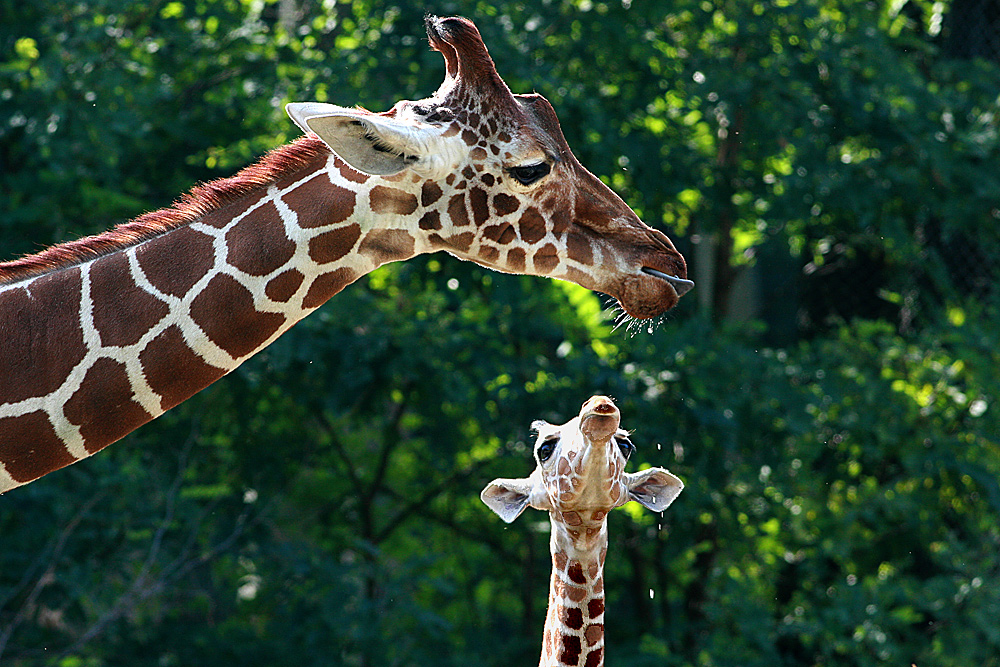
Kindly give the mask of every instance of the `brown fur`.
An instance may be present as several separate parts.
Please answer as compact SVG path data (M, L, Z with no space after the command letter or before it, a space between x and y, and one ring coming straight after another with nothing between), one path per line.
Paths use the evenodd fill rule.
M50 247L38 253L0 264L0 286L85 262L135 245L173 229L188 224L235 202L261 186L275 182L282 177L305 168L329 155L330 151L316 136L309 134L272 151L257 163L240 171L234 176L199 185L183 196L172 207L151 212L102 233Z

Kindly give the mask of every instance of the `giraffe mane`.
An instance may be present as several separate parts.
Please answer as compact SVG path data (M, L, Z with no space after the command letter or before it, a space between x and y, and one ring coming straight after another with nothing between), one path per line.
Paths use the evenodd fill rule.
M134 246L176 228L189 224L238 201L252 192L277 181L283 177L301 170L328 156L330 151L315 134L307 134L290 143L272 150L257 162L241 170L233 176L199 184L176 200L172 206L147 213L104 232L56 245L11 261L0 263L0 285L6 285L81 263Z

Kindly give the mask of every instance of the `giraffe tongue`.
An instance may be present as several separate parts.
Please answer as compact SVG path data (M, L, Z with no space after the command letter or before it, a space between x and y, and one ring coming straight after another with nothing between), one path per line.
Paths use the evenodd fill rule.
M647 267L642 267L641 271L647 274L658 278L664 280L669 283L679 297L684 295L694 287L694 282L692 281L672 276L658 270Z

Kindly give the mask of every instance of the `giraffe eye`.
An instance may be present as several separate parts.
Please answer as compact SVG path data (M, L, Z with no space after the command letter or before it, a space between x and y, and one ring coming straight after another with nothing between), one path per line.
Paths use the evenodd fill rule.
M539 180L550 172L551 166L546 162L541 162L537 164L515 166L508 169L509 174L523 185L530 185Z
M626 460L629 459L630 455L635 451L635 446L627 437L621 436L616 437L616 442L622 454Z
M551 458L558 440L557 438L551 438L542 442L537 449L537 455L540 462L544 462Z

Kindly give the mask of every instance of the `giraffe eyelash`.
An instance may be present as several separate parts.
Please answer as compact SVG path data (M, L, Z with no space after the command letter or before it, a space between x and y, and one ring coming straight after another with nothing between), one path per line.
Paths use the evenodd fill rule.
M351 124L362 128L362 138L370 143L373 149L379 152L385 153L401 159L408 164L412 164L418 161L418 157L413 155L406 154L387 143L383 139L373 132L371 128L366 124L354 119Z

